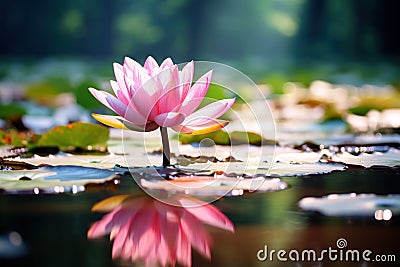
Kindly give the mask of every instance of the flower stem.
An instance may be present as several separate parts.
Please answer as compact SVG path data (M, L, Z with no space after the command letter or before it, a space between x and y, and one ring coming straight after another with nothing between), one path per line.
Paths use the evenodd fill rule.
M163 167L166 167L171 165L170 162L170 148L169 144L168 133L167 128L163 127L160 127L162 143L163 162Z

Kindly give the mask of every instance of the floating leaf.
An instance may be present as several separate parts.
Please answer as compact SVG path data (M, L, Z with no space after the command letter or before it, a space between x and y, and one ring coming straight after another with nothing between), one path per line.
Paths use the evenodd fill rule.
M93 82L93 80L84 80L74 86L73 91L74 94L78 104L83 107L90 110L91 109L97 108L102 106L99 101L96 100L91 94L87 88L92 87L96 87L94 88L100 87L100 85Z
M230 163L232 162L204 163L199 163L190 165L190 168L200 170L206 173L224 172L228 174L234 173L240 175L253 175L264 174L273 177L282 177L301 176L330 173L334 171L343 171L347 168L342 164L322 163L317 162L317 163L294 164L281 162L275 163L272 166L266 163L253 160L245 162L238 162Z
M270 176L300 176L313 175L326 174L331 173L335 171L342 171L347 170L345 166L341 164L333 164L321 163L317 162L318 163L293 164L281 163L275 163L269 171Z
M37 135L34 134L29 132L19 132L15 130L13 130L5 131L0 129L0 145L8 145L16 147L28 146L27 145L32 143L36 140L37 136Z
M0 144L2 145L21 146L23 145L22 141L23 141L21 137L19 136L17 132L13 131L7 131L9 132L0 129Z
M65 166L48 166L30 170L6 170L0 172L0 189L2 189L12 193L26 192L38 194L41 190L47 193L56 193L71 192L75 193L84 190L84 185L91 183L102 183L116 178L115 173L109 170L85 167L64 165Z
M286 189L289 186L284 182L277 178L272 179L263 177L256 177L251 179L227 177L225 176L220 175L216 176L193 176L179 177L173 180L153 180L141 179L140 182L143 187L147 189L160 190L164 190L170 193L180 193L192 195L211 196L234 196L243 195L244 192L252 192L256 191L258 192L277 191Z
M32 83L27 86L26 91L26 95L28 99L32 100L41 105L54 106L58 105L55 99L60 93L67 92L71 89L70 83L66 77L58 76L60 77L54 77L48 78L44 81L36 83Z
M204 139L209 139L213 140L214 143L218 145L229 145L230 143L229 137L228 133L222 130L217 131L206 134L199 135L195 135L179 134L178 138L181 143L183 144L187 144L200 143Z
M322 156L322 152L316 153L318 152L312 152L292 153L294 152L280 153L278 152L276 156L275 155L276 162L285 163L295 164L312 163L318 163Z
M68 165L89 167L107 169L112 169L116 165L127 166L128 162L130 166L143 167L156 165L160 165L162 158L158 155L143 155L139 153L131 156L127 156L111 154L107 155L77 155L62 153L54 156L46 157L36 156L29 158L20 158L18 157L9 159L10 162L17 161L21 161L30 164L38 166L45 164L46 165L60 166L64 165Z
M19 161L12 160L8 160L0 159L0 170L26 170L37 169L38 167L28 163Z
M26 114L26 110L20 105L16 104L1 104L0 107L0 119L7 119L11 117L20 117Z
M243 144L248 144L260 146L263 143L264 139L263 137L256 133L251 132L235 131L229 134L230 136L231 143L234 145Z
M193 135L179 134L178 139L183 144L188 144L201 143L205 139L209 139L213 140L213 144L220 145L234 145L247 144L259 146L268 141L258 134L257 133L240 131L235 131L228 133L223 130L219 130L214 132L206 134L198 135ZM203 145L207 145L207 143L202 143Z
M368 106L354 106L356 107L349 108L348 112L352 114L360 116L364 116L370 111L375 108ZM383 109L378 109L376 110L380 111Z
M400 150L391 148L388 152L382 153L378 152L372 153L361 153L356 156L346 152L332 155L331 161L338 162L346 164L356 165L360 165L364 167L368 168L375 165L379 165L384 166L393 167L400 164Z
M11 149L13 147L9 146L0 146L0 164L1 162L2 163L2 160L3 159L9 157L16 157L17 155L17 153L12 152ZM3 165L1 164L1 165L0 169L1 168L3 168Z
M381 196L373 194L358 194L352 193L350 194L332 194L327 196L316 198L318 197L309 197L301 199L298 204L300 208L306 211L320 212L322 214L328 216L333 216L356 217L360 216L367 217L374 217L378 220L380 220L380 213L389 210L385 213L390 213L390 216L400 214L400 195L393 195Z
M349 109L350 112L357 115L365 115L371 110L376 110L380 111L385 109L396 108L400 107L399 92L391 92L381 93L381 92L373 96L361 96L359 101L357 105Z
M96 124L81 122L77 122L62 126L57 126L47 132L43 134L37 143L37 146L45 146L49 147L51 146L60 147L61 149L65 149L69 147L81 148L85 149L91 146L105 146L109 136L109 131L106 127Z

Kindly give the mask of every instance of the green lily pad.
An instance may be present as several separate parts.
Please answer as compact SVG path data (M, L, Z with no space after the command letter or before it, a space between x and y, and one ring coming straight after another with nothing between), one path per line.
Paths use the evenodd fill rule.
M33 193L38 194L39 192L50 193L56 193L71 192L76 193L85 190L85 185L91 183L102 183L116 178L117 177L113 171L103 169L66 165L62 166L48 166L30 170L6 170L0 172L0 188L10 193Z
M85 80L78 83L80 84L75 85L72 91L74 93L77 103L81 106L89 110L94 110L92 109L102 107L102 104L95 98L93 96L89 91L87 88L91 87L95 87L96 88L101 87L101 85L93 82L92 80Z
M235 131L231 133L230 134L230 138L231 142L233 145L244 144L248 144L260 146L265 140L262 136L256 133L250 132L239 131Z
M38 141L36 146L51 147L58 147L62 149L66 149L70 147L79 148L83 148L85 149L91 146L106 146L106 143L109 137L109 129L105 127L100 125L82 122L76 122L63 126L57 126L42 135Z
M364 116L370 111L375 108L368 106L354 106L356 107L349 108L348 112L359 116ZM378 109L378 111L382 111L382 109Z
M234 131L230 133L223 130L219 130L217 131L200 135L195 135L179 134L178 139L183 144L190 144L201 143L203 139L211 139L217 145L234 145L247 144L260 146L264 142L268 141L258 134L257 133L240 131Z
M44 81L28 84L26 87L26 95L28 99L33 101L39 104L49 106L53 106L55 97L59 94L64 92L68 92L71 87L69 82L67 78L63 77L54 77L52 78L48 78Z
M190 144L199 143L204 139L209 139L214 140L215 144L222 145L229 145L230 143L229 137L228 133L222 130L217 131L205 134L197 135L195 135L179 134L178 138L181 143L184 144Z
M26 114L26 110L20 105L16 104L1 104L0 107L0 119L7 119L11 117L20 117Z
M5 131L0 129L0 145L9 145L13 147L22 147L32 143L37 137L37 135L31 133L19 132L15 130L13 130Z

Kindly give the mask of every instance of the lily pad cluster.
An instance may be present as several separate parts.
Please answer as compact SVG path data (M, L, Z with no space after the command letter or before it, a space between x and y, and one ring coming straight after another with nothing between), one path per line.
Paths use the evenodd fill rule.
M36 134L32 132L21 132L14 130L5 131L0 129L0 144L4 145L8 145L12 147L18 147L20 151L35 153L53 154L58 152L59 150L64 151L94 150L105 151L109 137L109 129L100 125L83 122L76 122L65 125L57 126L42 134ZM21 147L27 148L21 151Z
M188 173L196 177L221 175L227 184L238 182L234 189L247 191L241 179L248 183L248 178L265 179L266 185L276 178L326 174L337 171L343 171L356 165L366 169L382 166L397 168L400 163L398 159L400 139L396 131L398 125L399 92L391 86L366 86L358 87L332 84L316 80L307 89L296 83L287 83L283 88L284 94L271 95L269 102L276 121L277 137L263 136L260 132L241 129L233 118L223 117L230 120L230 128L197 135L178 134L171 142L169 162L178 166L172 183L189 182L185 177ZM91 84L77 77L77 85L73 90L71 80L54 78L42 83L28 83L24 86L8 85L14 88L8 96L2 91L2 98L8 97L14 104L3 104L1 117L5 131L0 129L1 157L17 163L23 169L24 164L34 165L34 170L25 170L29 173L42 172L44 165L63 168L67 171L73 171L72 166L104 170L123 175L131 171L136 175L148 172L148 166L161 166L162 145L158 138L146 137L146 148L142 136L131 138L125 134L124 144L119 144L114 130L96 124L77 122L56 126L48 122L48 118L55 115L54 108L76 103L81 93L87 95L79 98L83 106L93 111L105 112L86 89L90 86L101 86L98 82ZM110 84L113 90L121 100L127 100L125 96L133 93L121 78L131 79L133 68L147 74L149 79L155 75L158 68L174 66L169 60L159 66L154 60L150 59L143 68L128 59L123 65L115 65L116 81ZM34 189L36 183L43 183L42 179L33 179L27 174L28 179L11 179L15 186L2 186L4 190L16 190L20 187ZM147 180L139 180L141 186L168 190L171 181ZM172 69L166 74L179 74L187 80L186 91L193 84L189 74L193 72L191 63L183 70ZM42 114L46 117L44 125L55 127L39 133L27 130L21 126L38 126ZM120 115L126 115L114 101L100 97L110 95L105 92L97 96L101 101L119 111ZM181 116L171 109L169 115L157 119L161 126L166 126L165 122ZM16 167L2 161L2 170L14 172ZM56 114L80 113L75 109L58 110ZM220 91L213 91L213 84L208 94L218 93L220 98L230 97ZM115 122L122 128L129 128L127 123L122 120ZM243 102L239 101L235 113L245 112L238 107ZM108 113L100 118L116 118ZM27 99L36 104L31 105L20 99ZM218 128L225 126L226 122L217 124ZM211 72L205 76L208 84ZM146 107L137 102L143 111ZM142 77L136 76L137 81L142 81ZM102 152L97 156L93 151ZM64 181L55 179L55 183ZM250 125L254 122L245 120ZM389 141L387 132L391 133ZM125 67L125 75L121 72Z

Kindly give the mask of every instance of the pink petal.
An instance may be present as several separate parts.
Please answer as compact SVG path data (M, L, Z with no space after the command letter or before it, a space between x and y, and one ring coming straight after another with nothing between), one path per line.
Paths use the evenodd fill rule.
M128 106L129 106L137 113L139 113L132 100L132 98L135 94L136 89L135 88L135 83L133 82L133 78L129 78L126 74L124 78L126 82L126 86L128 87L127 91L125 93L124 91L119 89L119 84L113 81L110 81L113 90L119 99L123 102ZM124 72L126 72L127 71L124 66Z
M158 108L156 104L159 97L159 94L162 89L161 86L157 80L151 77L143 86L143 87L136 90L136 93L132 99L132 103L136 108L139 113L147 120L154 120L154 117L159 113Z
M189 90L179 110L181 112L187 115L187 116L193 112L201 103L208 90L211 81L212 75L212 70L202 76Z
M170 248L165 237L165 233L161 232L161 227L159 228L160 232L160 240L159 244L156 248L156 250L155 252L158 256L161 266L166 266L169 261L171 252L170 249Z
M186 212L184 216L182 216L181 221L181 225L182 229L187 237L189 241L192 245L198 252L204 256L209 259L211 258L210 247L211 239L207 232L206 232L198 219L194 216Z
M139 245L139 257L143 259L149 258L150 259L154 258L153 259L154 262L157 262L158 257L156 253L156 247L159 245L160 241L160 235L155 220L152 224L147 226L148 227L144 232L139 235L141 235L138 243Z
M170 67L174 65L174 64L171 58L167 58L161 63L160 68L162 70L163 70Z
M161 72L156 76L155 76L161 86L159 93L158 98L156 105L159 113L164 113L172 111L174 108L180 104L180 89L177 85L179 81L178 66L174 66L170 68Z
M159 78L160 83L163 84L163 88L162 93L159 98L157 104L156 104L160 113L164 113L173 111L177 111L181 105L181 99L183 99L182 94L182 89L183 85L179 83L179 72L177 66L174 66L169 69L160 73Z
M128 99L131 99L135 92L137 87L140 86L140 82L139 78L135 78L133 72L126 66L128 65L124 65L123 67L124 81L127 88L127 93ZM136 79L136 83L135 81Z
M125 71L125 75L132 79L135 85L135 89L142 87L142 86L146 81L150 79L150 75L149 75L147 70L134 60L128 57L125 57L124 62Z
M203 100L203 96L199 98L187 99L183 102L176 106L172 111L184 113L187 116L191 115L196 108L200 105Z
M232 222L221 212L214 206L210 204L206 204L199 206L199 201L195 201L187 198L181 198L180 201L183 207L187 207L186 211L190 213L194 216L199 220L206 224L232 232L234 232L234 226Z
M184 125L189 123L193 120L195 119L199 119L198 123L202 124L204 124L200 122L203 121L205 123L209 122L210 119L215 119L219 117L229 110L235 102L236 98L231 98L233 99L225 99L214 102L198 110L190 115L186 117L185 121L183 123Z
M89 88L89 90L95 98L101 102L104 105L125 119L130 122L136 125L145 125L147 124L147 120L140 114L136 111L129 107L124 103L123 103L112 95L104 91L100 91L93 88Z
M191 258L191 246L187 238L184 233L183 229L181 227L180 229L177 237L178 243L177 241L176 253L177 261L184 266L191 266L192 259Z
M90 93L100 102L107 107L116 113L122 116L120 113L124 114L126 110L127 106L115 97L107 92L98 90L93 88L89 88Z
M222 125L222 127L226 126L228 121L211 118L205 118L202 117L194 119L187 121L181 124L181 126L185 127L189 127L195 129L202 129L212 127L218 125Z
M156 60L151 56L149 56L145 62L144 67L148 72L150 76L151 75L159 70L159 66Z
M126 250L129 250L132 244L128 238L131 222L132 224L132 219L130 219L127 223L120 228L114 240L112 248L112 258L116 258L120 256L124 258L128 258L127 255L124 255Z
M124 60L124 66L130 67L128 68L131 70L132 70L139 66L140 66L140 64L131 58L129 57L125 57Z
M167 248L162 249L161 251L162 247L159 248L160 252L165 250L165 254L170 265L173 266L175 265L177 255L177 247L179 242L178 239L180 228L179 220L182 215L182 209L179 207L169 205L158 201L154 201L154 205L157 209L159 217L159 223L160 231L162 234L161 239L165 241ZM160 257L160 264L164 263ZM179 202L176 202L176 205L179 205Z
M175 250L176 244L176 237L179 230L179 221L181 214L181 209L178 207L172 206L158 201L154 201L154 205L157 209L159 216L159 224L161 233L163 233L163 237L166 241L171 250Z
M111 79L110 84L114 92L118 99L124 103L128 103L131 101L129 100L128 99L128 95L126 95L126 91L125 93L122 89L120 89L118 82L112 80Z
M121 117L119 118L115 118L118 120L128 129L133 131L142 132L147 132L152 131L158 128L158 125L152 123L144 125L137 125L130 122Z
M140 201L135 201L136 206L123 207L119 206L111 212L106 215L99 221L94 224L88 232L88 237L95 238L111 232L112 228L119 228L127 223L130 219L134 217L141 205Z
M171 89L168 91L163 93L159 98L156 103L156 109L157 109L159 113L167 113L172 111L176 111L180 105L179 99L180 97L180 88L176 86L176 87Z
M120 228L114 227L116 228L111 229L110 236L110 240L114 240L117 235L118 235Z
M193 78L194 70L194 63L195 62L191 61L183 67L182 71L180 71L179 76L179 84L181 91L181 95L180 102L183 102L186 97L188 92L191 87Z
M113 216L113 213L108 213L110 214L105 215L101 220L96 222L92 225L88 231L87 236L89 238L98 238L107 234L111 232L111 228L109 228L107 227L112 220Z
M156 214L154 206L148 204L145 208L141 209L136 215L130 227L129 234L128 238L131 240L134 246L139 254L139 257L144 258L143 256L147 254L158 242L154 237L153 226Z
M157 115L154 119L155 122L159 125L163 127L172 127L180 124L184 121L185 117L185 115L181 113L174 112L170 112L168 113L164 113Z
M158 74L157 73L157 77L162 86L163 92L166 92L176 87L178 87L177 86L179 82L179 71L177 66L175 65L167 69L162 71Z
M133 217L129 222L122 227L121 228L115 238L112 249L112 258L120 257L127 260L128 259L132 259L132 261L139 257L137 249L137 244L133 242L132 237L131 239L132 231L132 225L135 219L135 217Z
M123 66L117 63L114 63L113 65L115 77L118 84L119 89L121 90L123 95L128 96L129 88L126 84L124 74ZM115 93L114 86L113 88L113 89ZM118 96L118 95L116 92L115 94Z
M197 119L190 121L191 122L185 125L183 124L172 127L173 130L179 133L190 134L203 134L212 132L220 129L226 126L229 122L224 120L210 119L208 122L204 123L205 121L204 119L200 119L196 120Z
M119 118L118 118L123 124L124 126L130 130L140 132L150 132L155 130L158 129L159 125L158 125L154 122L149 122L145 125L137 125L130 122L121 117Z

